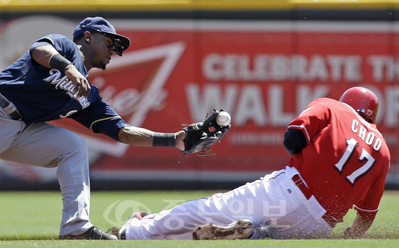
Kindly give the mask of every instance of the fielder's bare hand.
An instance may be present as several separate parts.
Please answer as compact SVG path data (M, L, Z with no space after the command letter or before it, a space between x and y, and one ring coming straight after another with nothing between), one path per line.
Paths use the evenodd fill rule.
M70 65L65 68L65 75L75 84L74 93L74 97L77 98L83 96L86 98L89 96L91 89L90 83L88 81L76 68L74 65Z
M180 150L182 151L185 150L185 146L184 141L187 135L187 133L186 132L182 130L182 131L177 132L176 135L175 147Z

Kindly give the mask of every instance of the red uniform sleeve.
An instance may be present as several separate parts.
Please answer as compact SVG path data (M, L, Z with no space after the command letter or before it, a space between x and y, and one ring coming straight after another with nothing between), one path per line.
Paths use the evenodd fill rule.
M358 203L354 205L354 207L364 220L370 221L374 220L379 209L379 203L383 194L387 172L387 171L389 167L387 166L385 170L381 174L374 183L364 199ZM390 163L389 160L388 163Z
M307 108L295 119L288 125L287 129L291 129L302 130L308 145L312 138L318 134L318 132L331 122L329 121L331 113L325 103L324 103L318 99L309 104Z

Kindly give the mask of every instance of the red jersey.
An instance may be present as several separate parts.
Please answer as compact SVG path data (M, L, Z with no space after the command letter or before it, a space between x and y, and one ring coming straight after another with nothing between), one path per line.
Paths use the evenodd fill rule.
M380 200L383 194L386 176L390 165L390 155L389 150L383 137L374 124L366 122L353 108L346 104L329 98L321 98L310 103L306 110L289 124L288 129L302 130L308 143L305 148L290 159L289 164L297 169L321 205L326 209L328 214L342 222L347 211L354 206L364 220L373 220L378 210Z

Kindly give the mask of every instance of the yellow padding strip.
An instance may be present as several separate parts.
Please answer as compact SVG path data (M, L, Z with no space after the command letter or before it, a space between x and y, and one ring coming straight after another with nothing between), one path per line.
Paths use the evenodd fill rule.
M118 11L192 11L210 10L212 11L263 10L280 10L303 9L395 9L399 8L399 0L121 0L117 1L101 0L85 0L87 1L76 0L0 0L0 12L16 11L17 12L37 12L46 11L65 12L74 11L78 12L91 11L103 11L107 12Z

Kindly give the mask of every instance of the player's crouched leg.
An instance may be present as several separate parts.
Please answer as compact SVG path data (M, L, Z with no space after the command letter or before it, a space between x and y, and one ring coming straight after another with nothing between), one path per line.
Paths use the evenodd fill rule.
M60 239L92 239L117 240L116 236L104 233L92 224L89 219L90 197L89 168L88 155L85 141L79 136L74 133L67 130L57 131L63 134L63 144L58 147L59 155L57 162L58 165L57 174L63 198L63 204L62 219L60 233Z
M106 235L92 225L89 219L90 197L89 170L89 166L87 149L85 141L77 134L68 130L48 124L44 122L29 124L20 132L17 138L13 143L14 145L0 155L1 159L24 164L49 168L57 167L57 174L62 194L63 205L61 226L60 231L60 238L108 239ZM21 156L21 154L29 154L26 156ZM113 235L111 238L116 239ZM85 232L87 234L82 236Z

